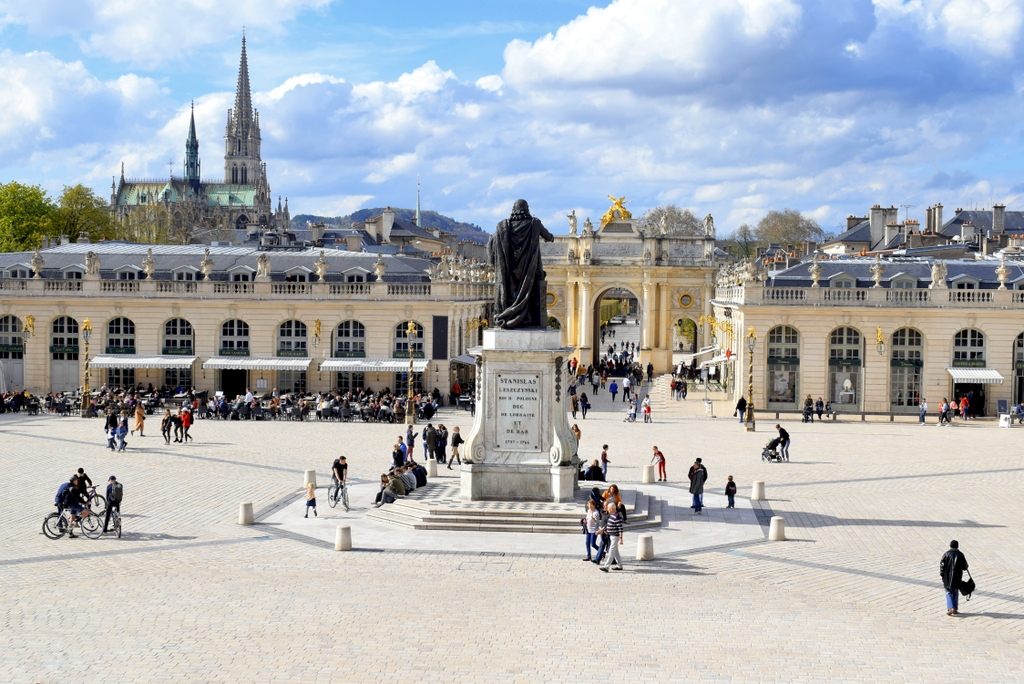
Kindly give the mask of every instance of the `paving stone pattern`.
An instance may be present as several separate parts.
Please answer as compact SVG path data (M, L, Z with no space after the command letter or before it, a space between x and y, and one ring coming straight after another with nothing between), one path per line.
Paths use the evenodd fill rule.
M335 453L348 454L353 476L372 483L386 467L399 426L273 422L255 423L199 421L193 445L164 445L151 418L152 436L130 438L127 454L104 450L100 420L0 415L0 455L8 503L0 513L0 604L2 611L0 682L134 681L231 682L424 681L433 682L586 681L1018 681L1023 681L1024 559L1020 494L1024 489L1023 429L997 429L991 421L941 428L904 423L783 423L793 435L792 462L766 465L758 457L775 421L761 421L753 435L729 418L705 419L696 389L688 402L670 401L660 380L653 425L622 423L624 407L601 392L582 427L582 457L597 458L602 442L611 444L612 480L636 484L655 443L667 454L670 483L684 497L686 468L699 455L709 468L709 504L715 506L729 473L748 497L753 479L765 480L769 501L748 503L765 520L772 513L785 516L789 542L730 540L637 563L635 534L624 543L626 571L606 574L582 562L582 538L565 534L565 554L461 550L442 543L435 549L334 552L331 542L269 524L237 526L238 502L248 500L267 519L296 504L305 468L317 468L322 484ZM39 531L58 484L80 465L100 484L113 472L125 483L124 538L46 540ZM980 589L956 618L946 617L937 564L951 537L960 540ZM436 420L469 429L469 414L445 411Z

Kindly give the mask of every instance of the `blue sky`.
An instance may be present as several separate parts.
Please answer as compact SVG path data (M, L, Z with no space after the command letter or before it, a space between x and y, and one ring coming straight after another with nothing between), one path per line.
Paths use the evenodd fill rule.
M424 207L491 228L520 196L556 231L564 231L567 211L597 218L607 207L606 194L626 195L636 213L669 201L715 217L720 233L757 220L769 209L798 208L834 230L849 213L863 214L871 204L913 205L909 216L921 219L928 204L989 206L998 200L1018 209L1024 200L1021 34L1024 29L1024 0L622 0L595 6L573 0L490 2L254 0L243 3L156 0L0 1L0 178L41 184L56 194L64 184L87 183L105 195L123 160L129 176L167 176L169 159L180 175L189 104L194 98L205 178L221 177L224 117L233 100L241 26L247 26L251 76L273 193L289 196L292 212L342 214L364 206L412 206L417 175L422 177Z

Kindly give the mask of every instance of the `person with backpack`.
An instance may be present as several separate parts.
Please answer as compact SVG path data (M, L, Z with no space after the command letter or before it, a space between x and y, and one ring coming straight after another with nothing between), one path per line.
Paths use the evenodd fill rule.
M942 557L940 561L940 572L946 597L947 616L958 614L958 601L963 583L963 573L968 570L968 563L964 554L959 551L959 545L957 540L952 540L949 548ZM963 594L967 595L972 592L964 589Z
M123 496L123 485L117 481L115 476L111 475L108 479L108 484L106 490L107 507L105 517L103 531L105 535L108 531L109 523L111 516L111 511L116 510L120 515L120 507Z

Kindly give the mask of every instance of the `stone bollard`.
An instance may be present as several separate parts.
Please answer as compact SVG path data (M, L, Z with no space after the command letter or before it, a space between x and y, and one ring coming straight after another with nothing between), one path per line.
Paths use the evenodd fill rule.
M643 466L642 483L655 483L655 464L651 464Z
M753 484L751 498L752 501L761 501L766 499L765 490L765 483L762 481L755 481Z
M351 530L349 525L341 525L336 527L336 534L335 551L348 551L352 550Z
M643 534L638 537L637 555L636 558L639 561L649 561L654 559L654 542L653 535L649 534Z
M254 525L254 517L253 504L250 502L242 502L240 504L238 524L243 525Z
M307 469L305 472L303 487L308 486L311 482L316 489L316 469Z
M427 477L430 478L437 477L437 463L436 459L427 459L426 463Z
M772 541L786 541L784 517L779 516L773 516L770 521L769 540Z

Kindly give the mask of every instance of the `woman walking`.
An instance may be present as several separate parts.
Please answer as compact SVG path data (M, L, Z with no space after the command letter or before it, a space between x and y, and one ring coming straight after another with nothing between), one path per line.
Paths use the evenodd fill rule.
M167 409L165 415L161 421L161 434L163 435L166 444L171 444L171 433L173 422L173 420L170 409Z
M455 426L453 430L451 442L452 446L452 450L451 457L448 464L448 470L452 469L452 466L456 461L461 467L462 463L459 451L460 446L464 443L464 439L461 436L459 427Z
M140 402L136 405L135 414L135 420L133 429L131 431L132 436L136 430L140 433L140 437L144 437L143 431L145 420L145 412L142 403Z

